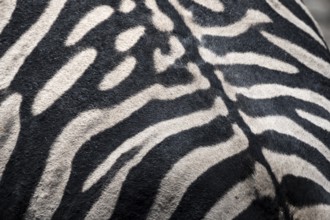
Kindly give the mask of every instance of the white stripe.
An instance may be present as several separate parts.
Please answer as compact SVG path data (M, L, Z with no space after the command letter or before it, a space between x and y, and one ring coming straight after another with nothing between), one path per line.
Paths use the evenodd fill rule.
M202 6L206 8L215 12L223 12L224 10L224 6L220 0L193 0L193 1Z
M284 176L289 175L293 175L297 177L301 177L309 179L315 182L321 186L330 194L330 183L325 176L321 173L319 171L315 166L300 158L294 155L287 155L276 153L264 148L262 151L267 161L271 167L274 174L279 182L281 182Z
M275 131L279 133L294 137L300 141L303 142L316 149L330 161L330 151L328 147L324 145L321 141L312 134L307 131L292 120L284 116L272 116L258 117L254 118L247 115L241 111L239 112L245 122L255 134L260 134L266 131L271 130Z
M257 163L256 162L254 174L250 177L244 181L240 182L234 186L211 208L204 218L204 220L227 219L233 219L249 207L254 200L263 197L268 197L275 198L275 189L271 179L266 170L261 164Z
M124 52L132 48L139 40L144 34L145 32L145 27L143 26L138 26L131 28L121 33L116 37L115 44L116 49L121 52Z
M295 26L308 34L319 43L324 47L326 47L324 42L323 41L312 28L311 28L305 23L293 14L290 10L280 3L280 1L276 0L266 0L266 1L272 9L289 22L295 25Z
M19 39L4 55L0 60L0 69L2 72L0 75L0 90L8 87L23 64L25 60L49 30L51 26L57 18L64 5L66 2L66 0L51 0L48 6L37 22L26 32L22 35Z
M173 31L174 25L172 20L165 14L160 10L156 2L156 0L146 0L145 3L148 8L152 10L152 21L154 26L159 30L165 32L169 32Z
M326 131L330 132L330 121L322 118L320 117L305 111L301 110L302 109L297 109L296 111L299 116L309 121L319 127L325 130Z
M33 103L32 108L32 114L36 115L40 114L48 108L67 91L71 88L74 84L83 74L86 70L94 61L97 55L97 51L93 48L89 48L77 54L52 77L44 86L36 96Z
M248 147L248 140L242 130L235 124L233 127L234 133L232 137L225 142L217 144L213 146L201 146L188 154L178 161L166 175L159 186L158 193L155 199L152 207L147 219L169 219L175 210L190 185L200 176L210 168L225 159L239 153Z
M261 31L262 35L268 40L288 53L298 60L298 61L314 71L317 72L330 79L330 63L324 60L323 59L312 54L305 49L289 41L276 36L271 34L264 31Z
M322 36L323 37L321 28L320 27L318 23L314 18L314 17L311 13L310 11L306 6L301 0L295 0L298 5L302 8L309 17L311 19L318 30L319 32Z
M123 81L131 74L134 69L136 64L136 60L134 57L130 56L127 56L124 61L122 61L119 65L115 67L115 69L106 74L104 78L101 82L99 86L99 89L102 90L108 90L113 88L118 85Z
M118 148L118 151L113 153L110 155L111 159L107 160L112 165L120 155L132 147L139 145L143 146L139 153L117 172L111 183L104 189L99 199L93 206L85 219L109 219L111 216L117 201L122 185L131 169L143 160L146 154L158 144L162 142L166 138L170 136L192 128L200 126L208 123L219 115L219 110L222 107L223 103L221 99L217 98L212 108L194 113L167 121L157 126L158 129L149 128L146 138L144 133L140 134L129 140L124 144ZM102 208L106 204L106 209Z
M22 97L19 93L15 93L2 102L0 106L0 181L3 172L12 152L15 148L18 137L20 130L20 106L22 101Z
M191 73L195 76L193 83L186 85L180 85L168 88L158 84L154 85L119 104L111 108L101 109L94 109L81 113L66 126L58 137L51 148L49 156L46 162L46 166L39 183L30 202L27 214L30 218L34 218L47 219L51 217L58 206L60 202L71 171L71 164L75 155L82 145L89 140L93 136L113 126L129 117L132 114L153 99L166 100L172 100L182 96L190 94L202 89L208 89L210 86L208 79L197 73Z
M255 85L251 87L247 88L241 87L236 87L231 85L224 80L223 73L216 69L215 73L222 83L225 91L231 100L236 101L236 95L241 94L249 98L256 99L268 99L283 96L289 96L308 102L315 104L323 108L330 113L330 101L323 96L317 93L307 89L293 88L278 84L265 84Z
M66 46L71 46L75 44L83 38L89 31L102 22L106 20L113 14L114 10L109 6L105 5L101 5L88 12L79 22L80 23L76 24L74 28L69 35L65 43Z
M202 39L203 35L219 36L226 37L232 37L237 36L244 33L251 28L256 25L264 23L271 23L272 21L267 15L259 11L251 9L248 10L242 19L234 23L224 27L218 27L220 26L212 27L204 27L194 23L193 13L180 4L178 0L168 0L181 15L185 23L189 28L193 34L198 40Z
M128 13L132 11L136 7L136 3L132 0L122 0L120 6L119 11L123 12L124 13Z
M168 55L167 54L163 55L160 49L158 48L155 49L153 57L154 61L154 64L157 71L159 73L164 71L170 66L178 59L184 55L185 51L185 49L181 43L175 36L171 36L169 40L170 51Z
M310 219L317 220L329 220L330 212L330 205L324 204L319 204L317 205L312 205L305 207L295 207L289 204L290 212L294 214L292 214L292 219L307 220L312 220Z
M5 26L8 24L15 9L17 0L4 0L0 1L0 33L1 33Z
M269 56L259 54L251 52L232 52L227 54L223 56L219 56L212 51L208 49L203 47L199 47L199 52L201 56L205 61L210 63L214 65L235 65L239 64L244 65L255 65L272 70L284 72L290 74L294 74L300 71L294 66L283 61L273 58Z

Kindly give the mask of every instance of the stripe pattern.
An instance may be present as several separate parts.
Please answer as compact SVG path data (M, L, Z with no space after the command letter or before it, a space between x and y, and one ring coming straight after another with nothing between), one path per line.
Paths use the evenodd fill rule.
M329 219L330 212L330 54L317 25L306 8L300 0L292 1L275 0L257 1L249 0L240 2L215 0L156 0L84 1L62 0L22 1L5 0L0 2L0 138L0 219L277 219Z

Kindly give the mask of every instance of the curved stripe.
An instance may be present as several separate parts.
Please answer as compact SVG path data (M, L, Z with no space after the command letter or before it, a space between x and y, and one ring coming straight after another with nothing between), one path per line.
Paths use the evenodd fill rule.
M89 31L102 22L106 20L113 14L114 10L109 6L105 5L101 5L88 12L75 26L69 35L65 43L66 46L71 46L75 44L83 38Z
M251 52L243 52L245 53L233 52L229 53L223 56L219 56L215 53L208 49L203 47L199 47L199 52L201 56L205 61L210 63L214 65L238 65L236 64L245 65L255 65L272 70L284 72L290 74L294 74L300 71L294 66L290 64L268 56L255 53Z
M0 106L0 179L7 163L10 158L10 156L16 145L16 144L20 130L20 106L22 101L22 97L19 93L15 93L2 102Z
M193 1L202 6L212 11L217 12L223 12L224 10L224 6L220 0L193 0Z
M122 0L120 6L119 11L123 12L124 13L128 13L132 11L136 7L136 3L132 0Z
M89 110L81 113L66 126L57 138L51 148L49 156L46 162L46 166L44 170L39 183L30 202L30 205L27 212L28 217L41 219L50 218L60 203L66 185L70 175L72 161L75 155L83 144L93 136L107 129L112 127L127 118L136 111L141 108L153 99L166 100L172 100L191 93L204 89L208 89L210 85L209 81L202 75L198 73L192 73L194 76L194 80L191 84L185 85L180 85L168 88L157 84L150 87L133 96L119 104L111 108ZM217 111L222 108L217 107ZM109 120L104 120L105 117ZM52 198L50 201L48 198Z
M4 55L0 60L0 69L2 72L0 75L0 90L8 87L21 67L28 56L34 49L49 30L51 26L57 18L59 14L67 0L51 0L48 5L48 6L35 24L18 39L15 44L10 47L10 48Z
M313 114L310 113L302 110L300 109L296 109L297 114L301 117L307 120L317 126L321 128L326 131L330 132L330 121L322 118Z
M180 4L178 0L168 0L173 6L181 15L185 23L189 28L193 34L198 40L202 39L203 35L219 36L226 37L232 37L237 36L244 33L251 28L256 25L264 23L271 23L272 21L267 15L257 10L249 9L241 20L227 26L223 27L215 26L217 27L206 27L198 25L194 21L193 13Z
M145 32L145 27L143 26L137 26L133 28L131 28L123 32L118 35L115 41L115 46L118 51L123 52L127 51L128 50L134 46L144 34Z
M261 31L262 35L269 41L282 49L298 60L298 61L314 71L317 72L330 79L330 63L324 60L323 59L312 54L305 49L289 41L276 36L271 34L264 31Z
M330 205L322 204L317 204L319 205L314 205L306 207L295 207L290 205L290 211L293 213L292 216L293 219L306 220L312 220L310 219L319 220L329 220L330 212Z
M131 74L135 67L136 63L136 59L134 57L128 56L130 57L126 57L124 61L122 61L119 65L115 67L115 69L105 75L104 79L101 82L99 86L99 89L102 90L108 90L113 88L118 85L123 81Z
M152 10L152 21L154 26L159 30L165 32L169 32L173 31L174 27L173 21L165 14L160 10L157 4L156 0L148 0L144 2L148 8Z
M289 22L295 25L295 26L303 31L309 35L315 40L319 43L324 47L326 47L326 46L322 39L318 36L316 32L305 23L297 17L287 8L283 5L282 5L280 1L276 0L266 0L266 1L271 8L278 13L278 14Z
M158 48L155 49L153 57L154 61L154 64L157 71L159 73L164 71L170 66L178 59L184 55L185 51L185 49L179 40L175 36L171 36L169 40L170 50L169 54L167 54L163 55L160 49Z
M32 108L32 114L36 115L40 114L48 108L67 91L71 88L74 83L81 77L86 70L94 61L97 55L97 51L93 48L89 48L77 54L52 77L44 86L36 96L33 103Z
M289 175L293 175L299 177L303 177L311 180L323 187L330 194L330 184L329 180L321 174L317 168L313 165L302 159L294 155L287 155L276 153L264 148L262 152L270 166L278 181L281 182L284 176Z
M248 98L257 99L268 99L283 96L289 96L308 102L312 103L321 107L330 113L330 102L328 99L321 95L308 89L294 88L278 84L262 84L253 86L248 88L240 87L233 86L224 80L223 72L216 70L215 72L217 76L222 83L225 91L229 98L234 101L237 101L236 96L237 94L241 94Z
M166 122L162 122L161 126L162 130L156 130L152 129L152 135L150 135L150 130L148 135L142 133L129 140L123 146L117 147L118 151L111 154L111 160L108 160L110 164L113 164L120 155L132 147L139 145L140 143L143 147L136 156L118 171L112 181L104 190L98 201L93 206L85 219L109 219L111 216L117 202L122 185L131 169L138 164L153 147L162 142L166 138L170 136L208 123L220 115L219 112L223 104L222 99L217 98L212 108L206 110L200 111L178 118L173 119ZM107 209L102 208L107 203Z
M312 21L318 30L321 35L322 35L322 30L318 23L314 18L314 17L311 13L310 11L306 6L301 0L295 0L295 1L304 11L307 15Z
M249 207L254 200L263 197L268 197L275 198L275 189L271 179L266 169L260 164L256 162L254 174L250 177L244 181L240 182L234 186L211 208L204 218L204 220L227 219L233 219Z
M169 219L177 207L188 187L201 175L210 168L225 159L239 153L247 148L249 143L247 138L241 129L235 124L233 127L234 133L232 137L227 141L213 146L201 147L194 150L187 155L180 159L166 175L159 186L158 193L155 199L152 207L147 219ZM168 197L169 192L175 192L175 197Z
M323 155L324 155L327 160L330 161L330 149L326 146L317 138L312 134L307 131L292 120L286 117L282 116L274 116L258 117L254 118L247 115L244 112L240 111L239 112L245 122L255 134L260 134L266 131L271 130L275 131L279 133L294 137L300 141L303 142L316 149Z
M17 0L2 0L4 1L0 1L0 34L4 28L9 22L11 18L12 14L14 11L16 7L16 4Z

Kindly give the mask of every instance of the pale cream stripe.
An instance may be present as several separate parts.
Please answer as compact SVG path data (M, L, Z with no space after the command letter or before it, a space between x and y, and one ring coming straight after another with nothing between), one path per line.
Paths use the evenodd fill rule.
M101 5L88 12L75 26L69 35L65 43L66 46L71 46L75 44L83 38L89 31L102 22L108 19L113 14L114 10L109 6L105 5Z
M319 127L325 130L326 131L330 132L330 121L315 115L308 112L304 111L300 109L296 109L297 114L301 117L309 121Z
M168 0L181 15L185 23L189 28L197 39L200 40L202 39L203 35L219 36L226 37L232 37L237 36L244 33L251 28L256 25L264 23L271 23L272 21L267 15L257 10L249 9L246 13L244 17L240 20L234 23L224 27L214 26L216 27L207 27L201 26L195 23L194 22L193 13L180 4L178 0Z
M47 158L46 165L38 185L31 200L26 216L30 218L50 219L57 208L62 198L64 190L71 172L71 164L75 155L83 144L89 140L93 136L107 129L112 127L127 118L136 111L154 99L165 100L172 100L195 92L199 90L208 89L210 85L209 81L202 75L198 72L192 72L194 80L191 84L185 85L180 85L168 88L158 84L156 84L127 99L114 107L102 109L93 109L80 113L77 117L67 124L60 135L56 139L50 150L49 157Z
M330 63L326 61L321 58L316 56L309 52L305 49L287 40L271 34L264 31L261 31L262 35L269 41L282 49L291 55L298 60L298 61L314 71L317 72L330 79Z
M266 1L269 5L275 11L281 16L289 22L293 24L300 29L311 36L314 39L324 47L326 47L326 46L322 39L318 36L316 32L305 23L293 14L290 10L280 3L280 1L276 0L266 0Z
M330 194L330 183L328 179L321 173L319 171L315 166L300 158L295 155L287 155L274 152L265 148L262 151L267 161L271 167L274 174L279 182L281 182L283 178L287 175L293 175L297 177L301 177L309 179L315 182L321 186Z
M123 61L111 71L105 75L105 76L99 85L99 89L105 91L103 90L108 90L113 88L118 85L123 81L131 74L134 69L136 64L136 60L134 57L130 56L128 57L126 57L124 61Z
M217 12L223 12L224 10L224 6L220 0L193 0L193 1L202 6L212 11Z
M248 208L255 199L259 199L263 197L268 197L275 198L275 189L272 181L266 169L262 165L257 162L255 166L254 174L250 177L244 181L240 182L234 186L215 204L205 216L204 220L227 219L233 219L239 215L242 212Z
M4 28L9 22L11 18L12 14L14 11L16 7L16 4L17 0L1 0L0 3L0 34Z
M323 155L325 156L328 161L330 161L330 149L325 145L319 139L292 120L284 116L277 115L279 116L252 117L246 115L243 111L239 111L240 114L245 122L255 134L260 134L267 131L275 131L279 133L293 137L302 142L303 142L316 149Z
M97 55L97 51L93 48L88 48L78 53L51 78L37 94L34 100L32 107L32 114L36 115L40 114L48 108L68 90L72 87L77 80L81 77L86 70L94 61Z
M312 91L307 89L293 88L286 86L278 84L261 84L252 86L247 88L243 87L239 87L233 86L224 80L224 77L222 72L216 69L215 73L222 83L225 91L229 98L234 101L237 101L236 95L241 94L249 98L258 99L268 99L283 96L287 96L302 100L308 102L315 104L323 108L330 113L330 101L326 98L318 93Z
M22 101L22 97L19 93L15 93L2 102L0 106L0 140L3 139L0 143L0 179L7 163L10 158L10 156L16 145L16 144L20 130L20 106Z
M290 74L295 74L300 71L294 66L290 64L280 60L265 55L259 54L252 52L231 52L223 56L219 56L210 50L203 47L199 47L199 52L201 56L205 61L210 63L214 65L235 65L239 64L244 65L255 65L266 68L272 70L284 72Z
M174 25L172 20L165 14L160 10L156 2L156 0L146 0L145 3L148 8L152 10L152 21L154 26L159 30L165 32L169 32L173 31Z
M200 176L210 168L225 159L239 153L247 148L249 143L247 138L241 129L235 124L233 126L234 134L228 141L211 146L201 146L188 154L179 160L166 175L162 181L158 190L158 193L155 199L152 207L147 219L151 220L156 219L169 219L179 204L189 186Z
M138 135L134 138L128 140L129 143L120 146L118 151L125 151L132 146L142 145L144 147L139 152L139 153L117 172L111 183L104 189L98 201L93 206L86 217L86 219L109 219L111 216L117 201L122 185L131 169L143 160L143 159L150 150L165 139L165 138L183 131L206 124L220 115L218 110L223 107L223 103L221 99L217 98L212 108L206 110L200 111L178 118L165 122L161 126L161 130L152 129L153 131L151 136L149 131L147 138L145 137ZM110 154L111 160L108 160L110 164L113 164L120 155L117 151L116 154ZM105 205L107 208L103 209Z
M28 56L34 49L41 40L46 34L49 30L52 24L54 23L65 4L67 0L51 0L48 6L35 24L16 41L16 42L4 55L0 60L0 70L3 71L0 75L0 90L8 87L21 67Z

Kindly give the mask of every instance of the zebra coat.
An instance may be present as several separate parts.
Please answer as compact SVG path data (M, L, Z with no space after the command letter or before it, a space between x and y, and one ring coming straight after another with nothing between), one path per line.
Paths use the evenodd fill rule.
M0 219L158 219L330 219L330 53L317 25L301 0L68 0L1 0L0 8Z

